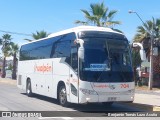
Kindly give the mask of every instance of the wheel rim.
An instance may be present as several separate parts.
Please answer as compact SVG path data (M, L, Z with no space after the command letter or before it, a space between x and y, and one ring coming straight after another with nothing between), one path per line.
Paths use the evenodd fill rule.
M62 88L59 95L60 101L60 102L63 106L66 102L66 89L64 88Z

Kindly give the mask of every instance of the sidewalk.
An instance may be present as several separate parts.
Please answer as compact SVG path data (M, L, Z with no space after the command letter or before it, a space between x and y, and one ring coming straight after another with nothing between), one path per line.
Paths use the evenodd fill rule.
M150 90L152 91L146 90L135 90L135 99L133 103L140 104L145 106L146 105L152 109L154 111L160 111L160 90Z
M159 89L155 90L142 90L136 89L135 92L136 93L135 96L135 101L133 102L138 102L151 105L160 106L160 90Z
M0 83L11 84L12 85L16 85L17 84L17 80L13 80L9 78L1 78L0 76Z
M135 98L133 103L135 104L130 103L126 103L131 106L132 106L146 110L155 111L160 111L160 90L151 91L147 90L135 90ZM15 85L18 83L16 82L18 81L7 78L0 78L0 84L3 83L8 84Z

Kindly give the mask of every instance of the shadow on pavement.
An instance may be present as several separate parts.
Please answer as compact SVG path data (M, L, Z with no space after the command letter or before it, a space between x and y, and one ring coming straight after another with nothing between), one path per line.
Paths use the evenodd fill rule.
M96 103L82 104L71 104L67 107L69 108L73 110L74 110L84 113L101 113L116 112L140 112L151 111L151 107L146 106L141 104L129 103L124 103L116 102L111 106L106 106L100 103ZM42 100L55 104L59 105L58 101L55 99L48 97L36 94L34 94L33 97L34 98ZM21 93L22 95L26 95L27 97L26 93ZM142 107L145 106L145 108Z

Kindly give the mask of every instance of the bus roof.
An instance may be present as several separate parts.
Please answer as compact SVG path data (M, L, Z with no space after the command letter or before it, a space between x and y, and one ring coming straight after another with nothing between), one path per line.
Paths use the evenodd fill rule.
M51 34L47 37L50 37L48 38L60 35L65 34L72 32L79 33L77 32L84 31L102 31L111 32L120 33L112 30L113 29L108 28L93 26L77 26L79 27L75 27L70 29L66 29L66 30Z
M81 31L97 31L110 32L114 33L123 34L116 31L111 30L113 29L103 27L91 26L79 26L77 27L76 27L68 29L58 32L50 34L48 37L37 40L35 40L31 42L23 44L22 46L28 44L39 41L54 37L65 34L73 32L77 33Z

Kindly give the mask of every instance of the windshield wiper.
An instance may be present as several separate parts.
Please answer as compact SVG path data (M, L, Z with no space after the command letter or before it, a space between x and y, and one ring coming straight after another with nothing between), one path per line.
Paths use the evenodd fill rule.
M108 44L106 40L105 49L104 47L105 50L103 51L108 52L106 54L108 58L108 59L108 63L106 60L107 60L107 57L105 61L106 61L106 65L108 66L109 64L109 66L108 68L107 66L107 70L109 67L109 72L110 71L113 71L111 70L112 68L111 64L113 64L111 62L112 58L110 58L110 54ZM98 78L97 81L99 81L102 75L105 73L106 69L106 68L104 68Z
M109 67L112 72L112 64L111 66L112 62L112 58L110 57L110 53L109 48L107 40L105 46L106 46L105 49L106 49L105 52L107 49L108 59Z
M120 76L121 76L123 81L127 81L125 76L124 73L123 69L122 68L121 64L117 64L115 65L118 65L120 69L119 69L118 73L119 71ZM114 56L114 59L116 62L117 63L118 59L117 61L117 57Z

